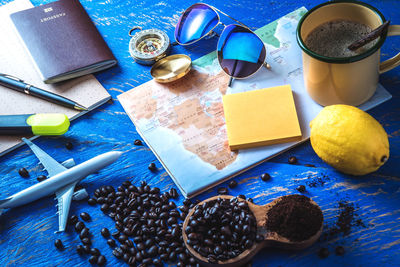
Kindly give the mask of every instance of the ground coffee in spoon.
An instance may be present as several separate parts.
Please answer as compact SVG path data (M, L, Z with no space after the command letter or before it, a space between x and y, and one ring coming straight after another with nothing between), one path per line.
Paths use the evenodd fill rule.
M269 231L275 232L291 241L298 242L306 240L318 232L322 225L323 221L323 216L319 207L311 203L308 197L300 195L291 195L282 197L282 199L267 212L267 217L266 226Z

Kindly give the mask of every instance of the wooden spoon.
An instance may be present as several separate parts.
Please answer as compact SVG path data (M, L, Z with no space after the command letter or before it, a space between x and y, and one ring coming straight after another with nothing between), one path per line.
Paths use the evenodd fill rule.
M187 243L188 238L185 232L185 229L189 222L190 218L193 214L195 210L195 207L190 210L183 224L182 231L183 239L186 247L189 251L197 260L202 266L241 266L250 260L260 250L265 247L273 247L287 249L294 249L296 250L303 249L313 244L321 236L323 225L321 222L321 228L312 236L307 240L296 242L291 241L286 238L279 235L278 233L269 231L266 227L267 216L267 212L283 198L281 197L269 203L262 206L260 206L242 199L238 198L241 201L246 201L250 209L253 213L256 219L257 229L257 234L263 235L264 240L258 243L254 241L254 245L250 248L244 251L236 257L225 261L218 261L218 264L209 263L207 259L201 255L190 246ZM221 195L206 199L198 204L196 205L201 205L206 202L218 199L219 198L230 199L234 196L225 195ZM315 202L310 199L310 203L316 206L321 210L319 206Z

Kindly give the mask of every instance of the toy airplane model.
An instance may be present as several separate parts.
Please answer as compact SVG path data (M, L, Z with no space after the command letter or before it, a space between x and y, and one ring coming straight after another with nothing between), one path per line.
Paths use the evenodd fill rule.
M0 201L0 215L3 209L17 207L31 202L41 198L55 193L58 204L59 231L65 231L71 201L74 194L74 189L77 184L88 175L92 174L116 161L123 152L113 151L102 154L73 167L69 169L59 163L37 146L23 137L23 140L31 149L47 171L50 177L43 181L21 191L7 198Z

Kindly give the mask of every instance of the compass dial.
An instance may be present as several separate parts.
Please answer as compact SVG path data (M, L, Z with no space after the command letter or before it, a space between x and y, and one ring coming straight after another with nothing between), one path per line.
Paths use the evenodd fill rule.
M132 38L129 45L130 54L134 58L136 62L146 65L151 65L161 58L165 57L168 53L170 49L170 42L168 36L163 32L159 30L155 29L150 29L148 30L144 30L136 33Z
M162 40L156 37L151 37L144 39L144 40L137 44L137 48L141 53L145 54L149 54L154 55L159 51L162 46Z

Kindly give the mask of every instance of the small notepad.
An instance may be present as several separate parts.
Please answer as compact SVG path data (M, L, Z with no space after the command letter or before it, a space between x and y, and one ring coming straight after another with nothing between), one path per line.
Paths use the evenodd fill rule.
M231 150L235 150L254 147L301 140L301 132L292 92L290 85L274 87L223 96L223 105L226 122L228 139Z

